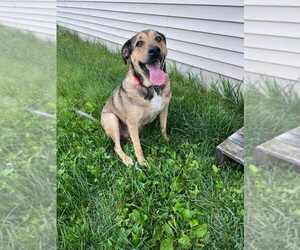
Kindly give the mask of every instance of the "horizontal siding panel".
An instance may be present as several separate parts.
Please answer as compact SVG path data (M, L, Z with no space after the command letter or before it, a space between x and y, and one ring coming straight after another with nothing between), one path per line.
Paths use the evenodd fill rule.
M300 6L300 4L299 0L275 0L277 1L271 0L244 0L245 5L248 7L248 5L252 5L269 6Z
M257 34L266 35L276 36L285 37L300 38L300 33L299 24L293 23L272 22L258 21L247 21L244 26L245 33Z
M295 38L282 37L276 36L270 36L251 34L246 34L246 38L243 44L247 47L254 47L262 49L266 49L284 51L291 52L300 53L300 43L299 39Z
M280 51L262 49L245 47L245 57L248 59L258 61L262 61L275 64L280 64L282 65L299 67L300 69L300 53L292 53Z
M242 66L243 55L240 53L226 51L219 49L208 47L203 46L195 44L189 44L178 40L168 39L168 48L179 51L194 55L203 57L214 60L231 64L239 66ZM135 35L136 31L130 31L101 25L94 23L90 23L82 21L79 19L72 19L68 18L58 17L58 22L69 23L81 27L99 31L117 36L123 37L124 39L128 39Z
M186 30L181 30L173 28L165 27L157 25L148 25L137 23L125 21L115 20L106 18L102 18L81 14L76 13L76 14L65 12L58 12L59 17L76 19L93 23L97 23L103 25L110 26L116 28L130 30L137 32L142 30L146 28L149 29L157 30L165 34L167 37L175 40L179 39L186 42L218 48L238 52L243 52L243 40L240 38L218 35L192 31Z
M168 46L169 52L168 59L194 69L199 69L209 72L215 76L220 74L228 77L234 79L242 80L243 76L243 0L218 0L214 1L204 0L189 0L185 1L173 0L164 0L157 2L146 0L66 0L64 1L60 0L58 4L57 20L59 25L80 32L81 35L90 36L98 38L109 47L115 47L116 44L122 45L127 39L131 37L139 31L146 29L150 29L157 30L165 34L168 40ZM109 46L110 42L114 46Z
M195 67L202 69L203 69L216 73L236 79L242 80L243 78L243 72L241 67L239 67L211 60L206 59L176 51L170 50L169 51L169 58L176 61Z
M0 22L1 24L16 28L23 30L28 31L35 33L47 35L47 37L52 38L54 38L56 34L53 29L47 29L49 28L39 26L31 25L26 24L15 21L12 21L0 18Z
M56 1L52 0L2 0L2 2L25 2L25 3L27 2L34 3L38 4L42 2L46 2L51 3L55 5L56 3Z
M56 9L54 8L55 9L49 8L51 9L33 8L35 7L29 8L24 8L20 7L16 8L12 7L0 7L0 13L11 13L13 16L15 12L16 13L22 13L36 15L34 14L41 15L42 15L46 17L49 16L56 16Z
M276 6L278 7L270 6L263 6L265 7L257 6L248 6L244 11L244 16L245 20L261 20L265 21L286 22L293 22L300 23L300 7L292 7Z
M15 20L20 20L31 21L31 20L36 22L36 21L44 23L48 23L51 24L55 29L56 17L54 16L49 16L45 17L44 15L39 15L35 14L35 15L23 13L14 13L13 18ZM12 13L0 12L0 17L7 18L12 18Z
M213 47L225 49L239 52L243 52L243 42L241 38L230 37L213 34L203 33L185 30L182 30L155 25L147 25L138 23L130 22L125 22L123 21L96 17L82 14L65 12L59 12L58 15L64 17L88 21L89 22L95 22L100 24L122 29L130 30L130 29L136 32L146 28L158 30L168 35L169 38L176 39L180 38L183 41L205 45Z
M190 65L186 64L173 60L169 60L170 63L166 66L171 65L171 68L176 62L176 66L178 70L184 74L192 74L200 79L200 80L203 84L207 84L208 86L215 83L221 79L224 79L224 76L223 76L218 73L213 72L206 70L202 70L199 68L194 67ZM234 84L241 83L241 79L231 78L227 76L225 78L230 80L230 83Z
M224 63L204 58L198 57L200 56L191 55L175 50L169 49L168 59L180 62L184 64L214 72L237 79L242 80L242 68L237 66L231 65ZM122 37L87 28L88 27L82 27L78 25L69 23L65 23L61 21L58 21L65 27L70 29L75 30L84 34L89 35L96 37L99 37L105 40L111 41L120 45L122 45L126 39Z
M0 24L8 26L33 33L40 38L54 41L56 36L56 1L52 0L18 0L4 0L0 2Z
M223 22L217 21L186 18L165 16L146 15L142 14L122 13L123 12L116 13L108 11L90 9L78 8L66 8L58 7L58 15L63 17L64 13L81 14L87 15L93 17L105 18L114 20L127 21L133 23L137 23L141 24L150 25L156 24L162 27L168 27L193 31L196 31L204 33L215 34L236 37L243 38L243 25L239 23Z
M35 8L50 9L54 9L55 11L56 5L55 1L17 1L0 1L0 7L4 7L19 8Z
M263 75L275 77L282 78L295 81L299 81L300 77L300 68L282 65L263 62L259 61L255 61L247 59L245 59L245 71L248 72L256 74L261 74Z
M65 22L58 20L58 24L64 27L74 31L79 32L85 35L92 36L96 38L98 38L98 37L102 39L119 45L120 49L121 47L121 45L123 45L126 38L120 37L121 36L112 35L108 33L100 32L102 31L97 31L84 27L83 27L66 22Z
M173 16L177 17L180 16L181 18L185 17L190 18L201 19L214 20L234 22L243 22L243 13L241 12L239 7L210 6L202 6L196 5L192 6L188 5L179 8L176 4L170 4L166 5L162 4L146 4L134 3L130 4L126 3L99 2L90 2L68 1L58 1L58 7L62 8L67 8L69 7L74 8L96 9L108 11L131 13L136 13L152 15Z
M176 40L169 40L168 43L168 47L177 51L186 53L187 54L195 55L201 57L202 57L216 61L222 62L230 64L237 66L243 67L243 54L241 53L231 52L218 49L201 46L194 44L188 44L184 42Z
M211 0L183 0L185 1L179 0L160 0L158 4L169 4L188 5L206 5L225 6L238 6L242 7L243 5L243 1L241 0L225 0L227 1L221 0L215 0L212 5ZM136 3L153 4L153 1L149 0L101 0L72 0L75 1L79 1L86 2L84 1L93 2L104 2L123 3Z
M9 23L13 24L14 23L18 25L25 26L23 27L27 26L32 30L34 30L36 27L39 31L40 32L44 30L46 34L53 34L53 36L56 32L56 28L55 25L43 22L32 20L27 20L17 19L13 17L2 17L0 13L0 19L2 23Z
M244 10L245 16L245 40L244 38L245 49L244 53L245 59L245 72L249 72L253 75L258 74L268 77L274 77L280 79L285 79L294 81L299 80L300 72L300 2L293 0L280 0L276 1L266 0L245 0L245 6Z
M96 42L100 42L100 43L111 51L115 53L119 53L121 48L121 45L117 43L102 39L102 38L94 36L95 35L91 35L81 32L77 32L76 30L76 33L79 37L85 41L87 41L95 43ZM72 32L74 32L70 29L67 29Z

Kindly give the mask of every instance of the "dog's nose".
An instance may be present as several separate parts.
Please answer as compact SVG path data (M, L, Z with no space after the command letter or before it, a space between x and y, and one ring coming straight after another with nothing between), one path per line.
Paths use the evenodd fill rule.
M154 46L150 48L148 52L151 57L154 57L159 55L160 53L160 48L156 46Z

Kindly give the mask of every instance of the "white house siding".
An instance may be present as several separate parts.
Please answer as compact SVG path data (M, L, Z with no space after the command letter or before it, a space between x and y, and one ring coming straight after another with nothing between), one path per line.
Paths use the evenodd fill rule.
M56 0L2 0L0 2L0 24L3 25L12 27L17 28L21 30L28 31L33 33L41 38L48 40L55 40L56 32Z
M273 77L288 82L294 82L300 79L300 0L245 0L244 14L245 16L245 37L244 42L245 66L246 80L254 79L260 74L269 77Z
M57 20L59 25L78 32L83 36L90 39L96 38L105 43L108 47L113 48L120 47L123 43L137 32L144 29L153 29L158 30L167 36L169 52L168 58L177 63L183 70L201 71L206 76L211 76L215 77L218 74L231 78L239 80L243 80L243 1L239 0L190 0L186 1L172 0L155 1L145 0L71 0L58 0L57 5Z

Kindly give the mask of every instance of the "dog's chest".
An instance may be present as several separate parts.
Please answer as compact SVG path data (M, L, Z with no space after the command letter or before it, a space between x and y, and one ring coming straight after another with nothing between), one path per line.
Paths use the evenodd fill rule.
M163 97L159 95L155 92L150 102L149 108L146 113L145 111L144 118L144 124L152 122L162 110L164 108L165 104L163 100Z
M150 107L151 111L149 112L157 113L155 112L160 112L162 110L163 102L162 96L158 95L155 91L154 94L154 95L150 102Z

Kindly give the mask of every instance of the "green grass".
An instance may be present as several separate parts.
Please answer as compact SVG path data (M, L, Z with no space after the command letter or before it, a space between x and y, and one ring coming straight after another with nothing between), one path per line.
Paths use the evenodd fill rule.
M300 179L299 171L297 171L288 164L284 162L269 161L257 167L250 164L255 164L255 148L256 146L292 129L299 126L300 122L300 96L293 86L282 88L280 82L268 81L260 83L260 88L256 88L252 85L248 85L245 92L245 124L244 129L247 145L246 143L245 158L247 167L245 171L245 184L244 189L246 218L244 222L245 228L245 249L286 249L293 250L300 249L300 191L299 187Z
M287 87L282 87L279 82L268 80L270 81L261 82L260 87L255 87L252 85L245 89L245 135L247 139L246 155L251 156L255 147L260 144L273 138L295 127L299 126L300 122L300 113L299 109L300 103L300 97L292 83Z
M56 168L55 163L56 157L55 153L56 143L56 124L55 119L49 120L27 112L27 107L47 112L54 113L56 104L55 92L56 88L55 80L56 76L55 54L56 50L54 44L40 41L30 35L0 26L0 49L1 53L0 60L0 104L1 108L0 117L0 160L1 164L0 175L0 249L55 249L56 229Z
M102 107L116 85L120 84L126 72L126 67L123 63L119 54L113 54L101 45L81 41L78 37L60 30L58 34L58 122L57 126L58 168L58 246L62 249L160 249L188 249L243 249L243 171L233 163L223 167L216 166L215 147L229 135L241 127L243 123L243 102L238 88L232 88L224 81L221 87L209 90L193 75L184 77L173 67L170 73L173 95L171 103L168 122L170 142L166 143L161 137L158 122L151 124L142 131L141 142L149 168L145 169L136 164L130 168L124 166L114 153L112 143L105 135L98 122L93 122L78 116L71 111L75 107L91 114L98 119ZM123 147L130 156L134 157L132 144L128 142Z

